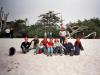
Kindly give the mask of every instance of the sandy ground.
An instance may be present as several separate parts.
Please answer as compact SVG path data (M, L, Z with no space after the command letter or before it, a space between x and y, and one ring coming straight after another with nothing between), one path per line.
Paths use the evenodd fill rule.
M85 40L81 39L83 46L85 50L81 52L81 55L77 56L71 56L73 57L66 55L68 56L62 55L64 56L57 55L56 57L54 54L51 58L51 56L49 57L43 54L34 55L32 49L30 52L26 54L22 54L21 52L20 45L23 40L24 39L17 39L19 38L11 39L7 39L3 38L3 40L1 37L0 42L0 75L100 75L100 40L95 39L94 41L94 39L88 40L90 39ZM16 50L17 50L15 55L10 57L9 55L8 57L9 48L12 47L12 46L16 48ZM73 44L75 40L74 39L70 39L68 40L72 42ZM31 40L30 38L29 41Z

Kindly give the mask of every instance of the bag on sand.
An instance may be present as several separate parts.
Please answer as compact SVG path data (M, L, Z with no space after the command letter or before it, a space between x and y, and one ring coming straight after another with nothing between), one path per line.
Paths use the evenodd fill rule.
M9 56L13 56L15 54L16 50L14 47L10 47L9 50Z

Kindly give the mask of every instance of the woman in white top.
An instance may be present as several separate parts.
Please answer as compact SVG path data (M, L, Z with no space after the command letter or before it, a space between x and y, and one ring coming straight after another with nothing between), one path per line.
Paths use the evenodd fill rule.
M61 27L59 34L60 38L60 43L64 44L64 41L66 36L66 32L64 27Z

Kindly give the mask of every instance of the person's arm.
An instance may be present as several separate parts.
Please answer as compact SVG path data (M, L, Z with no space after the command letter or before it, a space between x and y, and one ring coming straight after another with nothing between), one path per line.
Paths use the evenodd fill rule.
M29 48L31 44L28 42L27 43L26 48Z
M82 47L81 41L79 46L81 50L84 50L83 45Z
M61 30L59 33L59 36L61 36Z
M21 46L21 50L22 49L26 48L24 46L24 42L22 42L20 48Z
M67 34L65 30L64 34L66 37Z
M31 40L30 45L31 45L34 40Z
M71 49L74 49L74 47L72 43L70 41L69 45L70 44Z
M75 40L74 47L75 47L77 42Z
M20 48L22 48L23 44L22 42Z

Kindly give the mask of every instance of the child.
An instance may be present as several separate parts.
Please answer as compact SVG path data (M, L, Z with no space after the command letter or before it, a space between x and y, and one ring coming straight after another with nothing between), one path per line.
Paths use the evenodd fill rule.
M27 36L23 39L26 41L22 42L21 46L22 52L22 53L26 54L24 53L29 52L29 48L31 44L32 43L28 42L28 40Z
M38 44L38 45L35 49L34 54L39 54L43 53L43 48L45 47L41 44L43 43Z
M64 27L61 27L61 30L59 32L60 39L60 43L64 44L64 41L66 36L66 32Z
M80 40L80 38L77 38L74 44L75 49L74 54L76 55L80 55L80 50L84 50Z
M47 43L48 55L48 56L51 55L52 57L53 53L53 45L54 47L53 39L50 38L48 43Z
M31 43L34 42L33 44L33 48L36 49L36 47L37 47L39 43L39 40L36 34L34 38L31 42Z
M55 39L54 43L55 41L54 46L54 52L57 56L57 53L60 53L62 56L63 50L62 52L63 47L61 43L60 43L58 39Z
M63 45L65 47L64 51L65 55L70 54L70 56L73 56L74 52L74 47L72 43L70 42L68 42L67 38L66 38Z
M47 45L48 41L46 37L41 41L41 43L39 44L43 45L43 48L42 49L44 54L47 54Z

